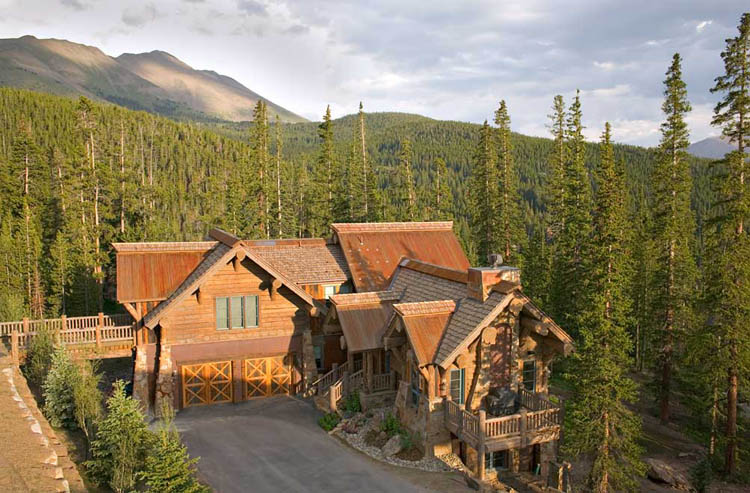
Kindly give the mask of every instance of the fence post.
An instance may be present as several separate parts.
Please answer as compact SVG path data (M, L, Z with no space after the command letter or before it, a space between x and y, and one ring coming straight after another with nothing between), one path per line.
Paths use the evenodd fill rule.
M30 331L29 328L29 320L27 317L23 317L22 322L22 331L23 333L27 333Z
M328 390L329 392L329 403L330 411L334 414L337 410L337 404L335 395L334 391L335 387L335 385L331 385Z
M527 417L527 412L525 408L520 409L520 437L521 442L520 447L526 447L526 439Z
M11 333L11 350L12 364L17 367L19 366L19 346L18 333L15 329Z
M101 348L101 331L103 324L103 314L104 313L100 312L98 313L98 317L97 324L95 330L95 334L96 346L97 350Z
M478 435L478 445L477 456L478 476L480 481L485 479L485 434L486 410L479 410Z

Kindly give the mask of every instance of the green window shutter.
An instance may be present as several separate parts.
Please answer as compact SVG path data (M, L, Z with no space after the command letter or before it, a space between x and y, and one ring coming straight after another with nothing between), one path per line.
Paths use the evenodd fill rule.
M216 311L216 326L217 330L224 330L229 328L229 299L225 297L215 297Z
M257 294L252 296L245 296L245 327L258 327L258 298Z
M244 299L240 296L236 297L232 297L230 305L231 309L231 328L244 328L244 319L243 314L244 310L242 301Z

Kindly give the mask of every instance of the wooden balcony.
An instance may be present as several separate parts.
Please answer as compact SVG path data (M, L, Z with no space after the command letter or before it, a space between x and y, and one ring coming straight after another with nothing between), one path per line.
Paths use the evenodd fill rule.
M467 411L460 405L447 398L444 402L444 413L445 425L452 433L475 449L490 452L518 448L559 439L562 416L561 410L541 396L522 391L520 412L512 415L492 418L487 418L485 411L481 410L475 415Z

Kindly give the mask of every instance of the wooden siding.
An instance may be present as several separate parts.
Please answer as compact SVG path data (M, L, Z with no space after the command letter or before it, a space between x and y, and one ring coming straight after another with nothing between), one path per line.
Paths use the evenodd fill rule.
M300 333L310 325L308 305L283 285L272 300L270 295L271 277L253 262L246 258L242 263L242 268L235 272L231 262L221 268L213 275L209 277L201 287L201 302L192 294L186 298L167 315L161 322L163 338L162 343L167 344L193 343L289 336ZM258 295L259 299L259 325L255 328L216 330L216 319L215 298L220 296Z

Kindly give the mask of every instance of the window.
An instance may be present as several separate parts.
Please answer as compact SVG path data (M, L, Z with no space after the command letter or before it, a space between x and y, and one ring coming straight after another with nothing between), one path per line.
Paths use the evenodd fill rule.
M502 451L491 452L485 454L485 470L492 469L508 469L508 458L507 449Z
M216 317L217 330L224 330L229 328L229 298L216 298Z
M328 300L331 296L336 294L337 292L337 286L335 285L325 285L324 288L324 295L326 300Z
M235 329L257 327L258 325L258 296L254 295L248 296L217 297L215 300L216 304L216 316L217 330Z
M317 369L321 369L323 368L322 355L322 347L318 345L314 346L314 355Z
M458 404L464 404L465 378L465 369L455 369L450 371L450 391L451 399Z
M420 391L420 375L419 371L415 365L412 369L411 382L411 397L412 403L415 407L419 405Z
M347 283L343 283L345 284L341 284L338 288L338 293L340 294L344 294L351 293L352 291L350 285Z
M536 384L536 360L528 360L523 362L522 379L523 377L523 385L525 389L531 392L535 392Z
M391 369L391 351L387 351L385 354L384 359L384 367L385 373L390 373Z

